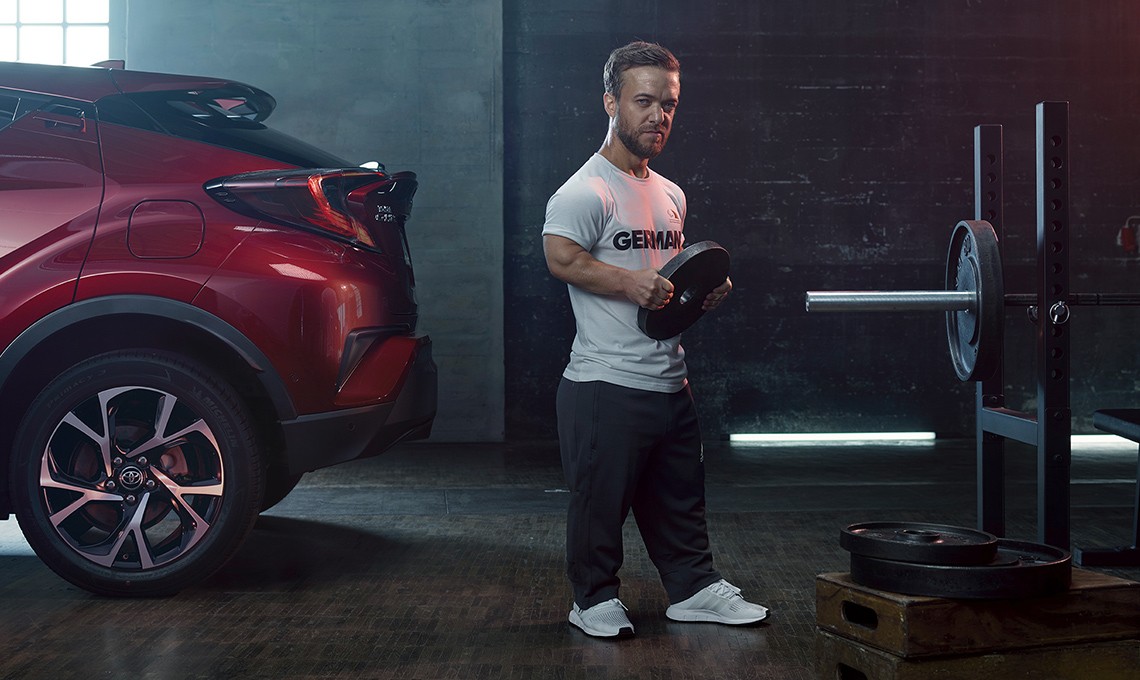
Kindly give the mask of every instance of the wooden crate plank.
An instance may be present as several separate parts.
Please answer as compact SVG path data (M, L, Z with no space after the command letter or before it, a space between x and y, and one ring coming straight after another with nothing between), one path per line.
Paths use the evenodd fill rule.
M817 579L816 605L817 625L826 630L903 657L916 657L973 653L1102 640L1140 638L1140 583L1085 570L1074 569L1069 592L1050 596L1012 600L957 600L903 595L869 588L852 583L849 574L822 574Z
M822 680L848 679L885 680L972 680L1008 678L1023 680L1136 680L1140 671L1140 640L1105 641L1083 644L946 657L906 659L817 628L816 653L818 677Z

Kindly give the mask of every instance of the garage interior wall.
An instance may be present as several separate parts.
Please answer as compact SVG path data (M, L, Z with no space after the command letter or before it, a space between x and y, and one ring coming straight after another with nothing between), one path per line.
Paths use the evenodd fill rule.
M651 166L680 184L688 195L687 241L714 240L730 250L735 291L724 308L701 319L683 339L706 440L732 433L924 431L973 437L975 386L957 381L948 354L943 313L809 315L804 309L805 290L942 289L951 230L959 220L973 219L973 128L980 124L1002 124L1005 143L1006 292L1034 292L1036 279L1035 104L1046 99L1070 102L1071 284L1079 292L1138 292L1140 262L1115 244L1127 218L1140 213L1140 124L1140 5L1129 0L951 1L877 0L582 2L554 7L541 0L505 0L506 328L525 326L531 332L506 334L508 436L540 439L552 433L553 390L573 332L563 290L543 269L539 236L546 198L601 144L603 133L601 66L610 49L633 38L657 41L673 50L682 62L681 97L669 146ZM1140 308L1074 308L1071 324L1073 431L1090 431L1091 410L1140 403L1137 339ZM1035 409L1034 334L1024 309L1006 309L1006 404L1015 409Z
M229 78L267 90L279 103L268 124L356 163L377 159L391 171L414 170L420 182L407 232L416 276L421 328L430 334L440 375L439 410L432 437L439 441L496 441L504 437L503 288L501 49L502 4L500 0L409 2L398 0L352 1L259 0L252 2L209 0L129 1L127 10L126 57L128 68Z
M732 252L735 292L728 306L700 321L684 338L706 439L735 432L868 431L920 430L967 436L972 433L974 386L956 381L947 352L941 313L810 315L803 310L804 290L942 288L950 230L958 220L973 218L973 126L1003 124L1006 160L1006 289L1029 293L1035 284L1034 105L1043 100L1069 101L1073 287L1088 292L1136 292L1140 261L1116 244L1127 218L1139 213L1140 9L1130 0L967 1L806 0L798 2L584 0L568 4L540 0L306 1L302 0L128 2L127 61L130 68L230 77L266 89L280 101L270 124L354 161L379 160L393 170L414 170L422 181L409 231L424 329L432 335L441 383L436 442L553 439L553 394L574 332L565 289L546 273L539 236L546 199L603 141L600 69L610 49L634 38L658 41L675 51L683 63L681 104L669 148L652 166L687 190L689 241L713 239ZM1089 414L1096 408L1136 405L1138 310L1077 308L1073 315L1072 395L1075 431L1090 431ZM1007 404L1014 409L1034 409L1034 336L1023 309L1009 309L1006 317Z

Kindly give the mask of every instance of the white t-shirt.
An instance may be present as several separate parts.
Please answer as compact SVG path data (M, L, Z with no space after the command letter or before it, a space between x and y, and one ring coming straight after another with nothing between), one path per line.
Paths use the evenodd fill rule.
M623 172L597 152L548 200L543 234L557 235L572 240L601 262L631 270L660 268L683 248L683 228L687 203L683 191L674 183L650 170L645 180ZM599 296L570 285L569 294L576 321L576 333L564 377L577 382L601 381L632 388L669 393L685 387L687 372L679 336L659 341L646 336L637 325L638 306L623 296Z

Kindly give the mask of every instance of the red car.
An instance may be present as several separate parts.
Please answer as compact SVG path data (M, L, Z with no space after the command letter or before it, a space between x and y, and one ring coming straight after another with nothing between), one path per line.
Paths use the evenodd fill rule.
M142 596L172 593L213 573L238 549L260 512L283 498L307 471L379 453L400 440L427 437L436 411L436 372L428 336L418 331L414 279L404 230L418 183L411 172L388 173L376 163L357 166L264 125L276 102L264 91L233 81L122 70L0 63L0 443L0 518L15 514L30 545L48 566L73 584L101 594Z

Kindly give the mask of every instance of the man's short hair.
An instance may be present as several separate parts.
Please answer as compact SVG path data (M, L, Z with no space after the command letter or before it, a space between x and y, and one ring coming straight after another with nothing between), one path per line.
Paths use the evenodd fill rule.
M606 92L619 99L623 81L623 74L628 69L641 66L653 66L662 68L670 72L680 73L680 62L669 50L655 43L636 41L611 51L603 71L603 83Z

